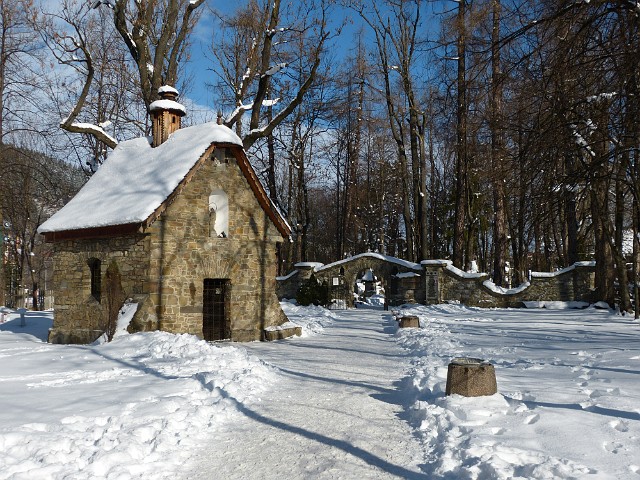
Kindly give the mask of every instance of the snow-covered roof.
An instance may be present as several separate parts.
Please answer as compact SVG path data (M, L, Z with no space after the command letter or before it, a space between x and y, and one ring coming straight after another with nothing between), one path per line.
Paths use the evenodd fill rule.
M132 224L144 222L172 193L211 144L216 143L233 144L242 147L242 141L233 131L226 127L215 123L208 123L177 130L162 145L152 148L147 138L138 138L120 143L113 151L105 162L74 198L48 220L41 225L38 231L42 233L96 228L100 227Z
M149 109L150 111L163 110L170 110L177 111L186 116L186 108L181 104L175 101L167 99L161 99L155 101L150 104Z
M165 86L161 86L158 90L158 94L163 95L161 94L168 93L173 94L177 96L179 95L179 93L177 89L173 87L168 85L163 85Z

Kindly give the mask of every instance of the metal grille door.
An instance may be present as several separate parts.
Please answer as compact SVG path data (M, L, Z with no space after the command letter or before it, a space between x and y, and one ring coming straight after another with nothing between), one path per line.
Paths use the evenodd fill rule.
M329 309L334 310L343 310L349 308L348 299L349 294L347 286L345 284L344 279L341 275L340 277L334 277L331 279L330 294L330 301Z
M227 293L229 285L229 281L225 279L205 279L203 290L203 338L208 341L222 340L230 338L230 332L227 315Z

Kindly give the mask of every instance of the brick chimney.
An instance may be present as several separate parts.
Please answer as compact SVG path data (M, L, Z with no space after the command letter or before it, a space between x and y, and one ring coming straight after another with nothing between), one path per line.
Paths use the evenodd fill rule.
M160 99L155 101L149 106L152 122L152 147L157 147L166 141L172 133L179 129L181 125L181 117L186 116L186 111L185 107L176 101L179 93L176 89L170 86L161 86L158 91Z

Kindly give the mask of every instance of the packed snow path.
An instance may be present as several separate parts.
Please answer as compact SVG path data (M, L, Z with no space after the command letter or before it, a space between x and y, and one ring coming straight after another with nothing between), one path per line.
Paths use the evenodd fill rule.
M245 418L221 426L210 445L205 446L195 468L184 478L215 478L238 479L262 479L307 478L336 479L399 478L410 479L425 478L419 467L424 458L422 447L408 423L403 420L403 399L396 385L405 375L409 360L393 334L397 329L389 312L368 309L341 311L333 325L326 327L323 334L272 343L255 343L246 345L247 350L280 369L283 378L261 397L261 401L238 406Z

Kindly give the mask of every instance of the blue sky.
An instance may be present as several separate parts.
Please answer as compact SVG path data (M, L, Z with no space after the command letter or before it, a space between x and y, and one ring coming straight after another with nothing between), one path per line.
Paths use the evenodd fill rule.
M190 86L189 98L200 106L207 106L215 110L213 94L205 85L215 83L216 77L211 52L211 37L218 21L210 11L210 7L224 14L233 14L244 1L236 3L217 0L209 0L208 5L203 5L203 15L194 32L191 53L191 59L186 69L193 78L193 82ZM339 39L334 40L334 45L331 49L331 55L346 53L348 49L337 48L340 42L348 41L359 27L361 20L351 12L336 6L331 20L336 24L341 22L348 15L350 20L342 32Z
M191 60L186 67L188 73L193 79L186 94L189 99L195 103L195 107L210 117L206 120L211 120L214 116L217 108L215 95L206 84L214 84L217 79L214 71L215 67L210 50L212 33L216 27L217 20L211 12L212 8L225 14L232 14L246 1L232 2L217 0L208 0L207 4L203 5L202 17L194 32L191 53ZM347 20L340 36L333 40L328 50L329 57L339 61L351 51L351 42L356 32L365 24L355 12L335 5L330 20L336 26ZM427 35L432 39L439 34L439 27L433 16L434 11L442 11L456 8L456 2L451 0L424 2L422 9L423 24L421 34ZM369 30L365 25L365 36Z

